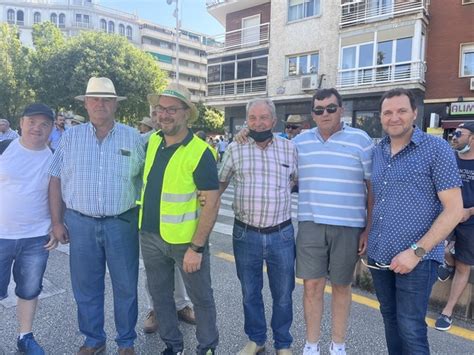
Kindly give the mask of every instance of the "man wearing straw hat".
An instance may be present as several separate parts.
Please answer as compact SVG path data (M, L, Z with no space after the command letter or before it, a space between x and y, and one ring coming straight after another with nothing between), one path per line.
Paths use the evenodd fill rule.
M106 337L104 329L104 278L107 264L112 282L115 324L117 331L116 341L119 354L134 354L135 327L137 319L137 289L139 252L137 223L138 219L138 208L134 204L140 188L141 169L144 159L144 146L138 132L134 129L114 121L118 103L126 97L117 96L114 85L109 78L92 77L88 82L86 94L75 98L84 102L90 121L65 132L55 153L49 172L51 176L49 197L54 236L62 243L70 242L70 263L72 287L78 310L79 329L86 339L78 354L96 354L105 351Z
M149 290L152 297L160 335L167 347L162 354L182 354L184 346L182 334L179 329L175 303L173 297L175 265L178 267L194 308L196 322L196 334L198 342L197 354L213 354L218 343L218 333L216 323L216 311L210 275L210 259L208 239L216 219L219 205L218 183L216 162L208 144L192 134L187 125L197 118L198 112L195 106L190 100L191 94L183 85L171 84L160 94L153 94L148 96L149 103L157 113L157 117L161 130L150 137L146 155L143 179L143 189L140 200L141 206L139 221L141 248L147 275ZM201 209L197 197L198 189L207 201Z
M299 115L289 115L286 121L282 121L285 125L285 133L281 135L286 138L291 140L299 134L301 133L302 129L304 129L309 128L309 124L307 120L301 117L303 116Z

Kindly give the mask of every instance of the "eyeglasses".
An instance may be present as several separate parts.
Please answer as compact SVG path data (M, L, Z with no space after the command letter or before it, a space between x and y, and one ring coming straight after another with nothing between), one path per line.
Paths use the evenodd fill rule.
M362 258L360 259L362 263L363 264L368 268L381 271L390 271L390 265L388 265L381 263L375 262L375 265L371 265L366 261Z
M158 114L162 114L166 112L166 113L170 115L174 115L176 114L178 110L184 110L188 108L182 107L166 107L158 106L157 108L156 106L156 111Z
M470 135L470 133L463 133L462 131L458 130L454 132L452 136L454 137L452 138L459 138L463 135L466 134Z
M285 127L286 129L290 129L294 130L300 128L300 126L298 125L286 125Z
M318 106L313 108L312 111L315 115L323 115L325 110L329 114L335 113L339 107L340 106L335 105L331 104L333 105L329 105L326 107Z

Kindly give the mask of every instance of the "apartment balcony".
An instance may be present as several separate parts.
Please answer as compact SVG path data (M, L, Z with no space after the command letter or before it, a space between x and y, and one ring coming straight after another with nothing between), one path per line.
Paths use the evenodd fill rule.
M380 65L369 67L339 70L337 80L337 87L341 89L352 89L363 88L396 84L414 83L423 84L425 83L425 72L426 66L424 62L401 62L388 65Z
M227 32L224 34L218 35L211 38L217 43L216 47L208 47L208 53L209 56L231 51L242 49L248 49L254 47L268 47L270 36L270 23L265 23L256 26L252 26L232 31Z
M266 93L267 89L267 77L265 76L247 79L243 79L223 82L215 83L208 83L208 93L207 97L220 98L234 98L238 97L247 96L260 95Z
M88 29L94 29L94 27L93 23L88 22L74 21L72 22L72 26L73 28Z
M370 23L396 17L412 14L421 13L426 14L429 2L429 0L342 0L341 9L341 15L340 28L362 24Z
M210 14L212 16L218 20L225 27L226 17L227 14L239 11L259 5L270 2L270 0L206 0L206 4L207 10Z

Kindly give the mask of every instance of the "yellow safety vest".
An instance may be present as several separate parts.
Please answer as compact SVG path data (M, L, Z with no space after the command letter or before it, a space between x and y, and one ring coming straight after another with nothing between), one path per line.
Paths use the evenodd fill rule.
M200 210L200 206L197 197L197 188L193 179L193 173L197 167L204 153L209 145L194 135L192 139L187 145L180 145L171 158L165 169L161 194L160 205L160 215L157 219L161 237L167 242L171 244L182 244L191 242L193 236L197 228ZM148 143L144 168L142 193L138 204L142 206L143 204L148 175L154 162L157 151L163 139L159 134L153 134ZM142 209L140 209L139 218L139 228L141 228L142 220Z

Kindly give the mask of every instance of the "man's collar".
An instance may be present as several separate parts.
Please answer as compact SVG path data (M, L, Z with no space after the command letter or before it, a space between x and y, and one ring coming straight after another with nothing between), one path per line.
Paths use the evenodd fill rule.
M191 140L192 140L194 136L192 131L188 127L188 132L186 136L181 142L175 144L186 146ZM164 141L164 133L160 130L155 134L157 134L163 138Z

